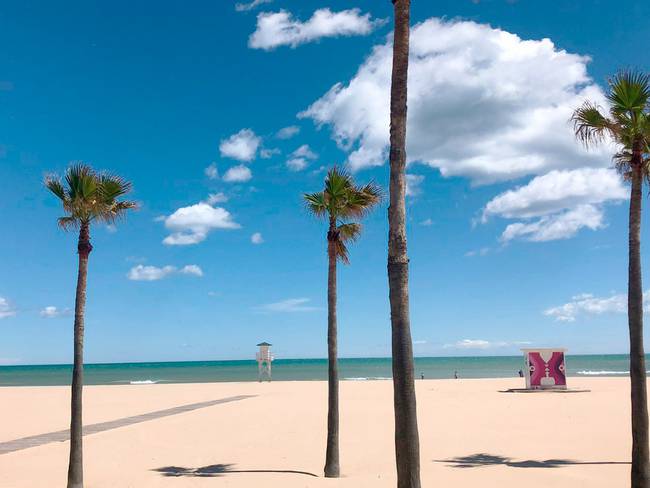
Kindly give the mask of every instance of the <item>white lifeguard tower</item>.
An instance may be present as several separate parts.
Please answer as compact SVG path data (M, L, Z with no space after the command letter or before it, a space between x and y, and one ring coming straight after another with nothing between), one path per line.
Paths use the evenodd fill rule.
M259 350L256 354L256 360L258 364L258 381L262 383L263 376L266 376L267 380L270 382L272 378L272 371L271 364L274 358L273 357L270 350L271 344L267 342L262 342L258 344Z

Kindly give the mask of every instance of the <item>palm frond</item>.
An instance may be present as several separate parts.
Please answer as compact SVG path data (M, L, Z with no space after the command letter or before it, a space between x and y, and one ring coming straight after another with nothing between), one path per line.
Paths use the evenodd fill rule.
M608 81L610 89L607 94L607 98L611 105L611 110L613 114L620 114L624 113L633 114L641 112L645 109L650 97L650 79L647 74L634 70L625 70L618 73Z
M67 196L65 189L62 184L60 180L54 176L47 176L44 183L47 189L49 190L63 202L66 202Z
M135 202L117 199L130 191L131 187L130 183L117 176L97 173L90 166L77 162L68 168L64 176L65 185L59 178L52 176L47 177L45 181L46 187L61 200L66 215L58 220L59 226L66 229L76 228L83 224L88 224L95 220L110 223L124 217L127 211L138 207Z
M317 192L319 193L305 194L304 193L303 198L307 207L315 216L319 217L323 217L328 214L328 209L326 197L324 192Z
M362 226L361 224L353 222L354 223L347 223L339 224L337 228L340 240L345 243L346 242L353 242L357 240L361 234Z
M349 253L347 247L344 241L340 239L333 242L336 258L348 266L350 264Z
M582 106L575 110L571 118L574 126L574 131L576 138L582 142L586 147L603 142L608 135L617 140L620 132L616 123L604 115L598 106L589 101L585 101Z

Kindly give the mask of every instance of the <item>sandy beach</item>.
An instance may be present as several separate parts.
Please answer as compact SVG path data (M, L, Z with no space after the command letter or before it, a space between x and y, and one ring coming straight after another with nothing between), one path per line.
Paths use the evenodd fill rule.
M85 389L84 426L221 399L225 402L201 406L180 413L168 410L155 419L135 418L131 424L84 436L85 485L89 488L197 487L201 486L250 487L262 482L269 487L395 487L392 408L392 381L349 381L341 383L341 452L342 478L335 480L322 478L325 440L326 382L225 383L111 386L90 386ZM440 380L417 381L423 486L602 487L625 486L629 471L629 380L625 378L570 378L570 386L591 389L589 393L553 393L523 394L501 393L503 389L522 386L520 379ZM10 387L0 389L0 445L21 438L64 430L68 425L68 387ZM0 485L4 488L41 488L65 485L69 443L57 441L0 455Z

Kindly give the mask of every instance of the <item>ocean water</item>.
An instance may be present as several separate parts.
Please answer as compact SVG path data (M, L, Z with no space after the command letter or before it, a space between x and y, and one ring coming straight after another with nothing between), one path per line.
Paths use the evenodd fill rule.
M257 363L251 360L233 361L152 362L144 363L86 364L84 370L84 383L90 385L210 382L257 381ZM501 356L497 357L447 357L415 358L415 378L437 379L452 378L456 370L461 378L495 378L516 377L524 365L522 356ZM0 366L0 386L37 386L70 384L72 365L26 365L22 366ZM566 357L568 376L624 376L629 374L628 355L576 355ZM279 359L273 362L273 380L327 380L327 359ZM339 360L340 379L358 381L373 379L391 379L391 358L344 358Z

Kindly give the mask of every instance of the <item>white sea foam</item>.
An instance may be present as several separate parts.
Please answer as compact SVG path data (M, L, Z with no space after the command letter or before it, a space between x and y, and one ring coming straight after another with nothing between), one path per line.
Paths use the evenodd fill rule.
M137 380L129 381L129 384L134 385L153 384L155 384L159 382L156 380L152 380L148 379L146 380Z
M389 377L347 377L342 379L349 381L358 381L377 380L390 380L393 378Z
M578 371L577 374L584 375L594 376L605 375L628 375L630 371L610 371L604 370L598 371L588 370L584 370L582 371Z

